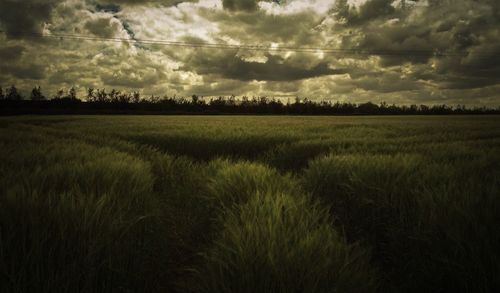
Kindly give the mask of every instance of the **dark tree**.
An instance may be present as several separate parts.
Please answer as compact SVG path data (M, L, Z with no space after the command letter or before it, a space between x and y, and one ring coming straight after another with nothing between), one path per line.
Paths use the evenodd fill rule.
M102 89L97 91L96 98L97 102L101 102L102 103L107 102L108 98L108 96L105 90L106 89Z
M154 104L158 104L161 100L160 96L156 96L152 94L150 98L149 99L150 102Z
M72 88L69 91L69 93L68 98L72 100L76 100L77 98L76 89L74 87L70 87Z
M132 96L130 94L126 93L120 93L119 91L118 98L118 102L122 104L129 104L131 102Z
M111 92L108 93L108 99L109 99L114 103L118 102L118 97L120 93L121 92L114 90L116 89L112 89Z
M196 95L192 95L192 98L191 103L194 105L198 104L199 100L199 97Z
M379 106L371 102L366 102L368 103L359 104L358 107L358 111L363 114L377 114L379 111Z
M140 101L140 93L136 91L137 92L133 92L132 96L132 100L130 100L134 103L139 103Z
M445 105L435 105L431 107L424 105L388 105L385 101L378 104L370 102L357 104L346 102L316 101L310 98L304 98L296 97L294 102L289 100L285 105L280 99L254 96L250 99L246 96L238 98L233 95L213 98L207 103L203 97L194 95L187 99L183 97L162 97L154 95L145 98L141 97L139 92L130 93L113 90L108 93L103 89L88 88L86 102L81 102L77 97L76 88L72 88L66 93L64 89L60 89L52 100L42 103L38 103L26 101L17 102L23 98L14 85L4 91L0 86L0 100L10 100L1 102L0 110L4 110L22 113L30 113L35 110L50 111L52 107L77 112L101 112L105 113L117 110L129 112L138 111L160 113L206 113L235 114L239 113L252 114L279 114L312 115L362 114L375 115L418 115L481 114L500 114L500 107L496 109L483 107L469 108L463 105L452 107ZM31 100L36 101L44 99L40 86L36 86L31 92Z
M45 95L44 97L41 91L41 87L39 86L37 86L32 89L30 99L36 101L45 100Z
M17 89L13 84L6 92L5 99L10 100L21 100L22 98L22 97L19 93Z
M62 99L64 96L64 89L59 89L54 97L54 99Z
M90 102L94 102L96 101L96 97L94 92L94 88L88 88L87 93L87 101Z

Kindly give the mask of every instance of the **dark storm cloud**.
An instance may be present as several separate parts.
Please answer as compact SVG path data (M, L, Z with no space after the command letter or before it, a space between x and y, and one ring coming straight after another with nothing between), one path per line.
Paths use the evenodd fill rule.
M389 16L395 13L395 9L393 5L394 0L369 0L364 3L358 7L350 6L346 0L337 0L332 10L335 14L337 18L341 20L346 22L351 25L357 25L362 24L369 20L376 19Z
M254 80L265 81L294 81L328 75L332 75L345 73L344 69L332 69L329 62L320 62L315 54L301 54L295 53L286 58L282 56L287 51L277 52L280 54L270 54L264 51L252 51L196 50L185 56L179 54L178 50L168 48L164 51L175 58L184 62L182 70L195 72L201 75L211 74L220 76L228 79L250 81ZM250 13L241 13L235 14L225 11L215 12L209 9L200 9L201 14L218 25L218 31L217 36L223 36L238 40L245 44L261 44L268 47L274 42L294 46L298 46L320 44L324 37L315 30L315 26L319 24L321 19L318 15L308 12L302 12L280 15L273 15L261 10L257 10ZM195 43L204 42L200 39L185 37L184 41ZM215 42L224 43L223 38Z
M211 21L218 24L220 31L220 35L224 35L241 41L248 44L259 44L273 42L284 44L290 44L294 46L311 46L315 44L320 44L323 40L323 36L316 30L316 26L321 22L321 17L309 11L295 13L291 14L273 15L260 10L255 11L251 13L244 13L234 14L223 11L219 12L214 12L208 9L200 10L202 15Z
M368 75L358 79L353 80L352 84L359 88L369 91L373 91L379 93L388 93L408 91L421 89L422 86L414 80L410 79L402 79L400 75L396 73L391 73L378 76L372 76Z
M2 0L0 3L0 25L5 29L8 36L16 38L28 34L36 32L37 33L42 31L44 22L50 22L52 16L52 12L55 6L63 0Z
M500 1L486 0L480 1L468 0L446 1L429 1L429 6L414 7L415 1L406 1L412 4L408 10L396 9L391 0L370 0L359 7L349 7L344 0L331 11L339 22L336 26L337 30L350 31L344 34L342 44L344 49L353 48L370 52L381 57L379 65L383 67L399 66L408 63L415 64L427 64L434 69L419 77L439 84L439 88L476 88L499 83L500 69L499 62L500 46L492 46L500 37Z
M437 61L435 66L435 70L432 74L428 76L428 79L439 83L439 86L444 89L470 89L484 87L500 83L500 48L493 48L490 46L489 52L485 53L486 49L480 54L471 53L465 58L458 59L453 57L443 58Z
M23 79L41 80L41 79L45 78L45 66L38 64L30 64L26 65L18 64L4 64L0 66L0 72L5 72L16 78Z
M99 6L100 5L114 5L114 7L115 11L118 6L116 5L142 5L150 3L155 3L160 4L166 6L171 6L179 4L185 2L196 2L199 0L92 0L93 2L97 2Z
M250 12L258 10L259 8L258 2L274 2L279 4L285 1L275 0L222 0L222 4L224 9L231 11L243 11Z
M360 6L358 16L357 14L357 19L361 21L365 21L371 19L389 15L393 14L395 12L395 8L392 5L395 0L370 0Z
M9 46L1 48L0 49L0 59L4 61L1 62L11 62L19 60L22 55L24 50L25 50L24 47L17 45L13 45L15 46Z
M112 13L116 13L120 11L121 9L119 5L111 3L106 3L102 4L100 3L96 3L95 6L96 10L99 11Z
M182 70L193 70L202 75L209 74L219 75L226 78L231 79L247 81L255 80L262 81L291 81L327 75L343 74L347 71L343 69L334 69L330 68L328 63L319 63L310 67L297 65L289 60L277 55L265 54L266 61L264 62L243 60L233 52L221 53L223 54L212 55L198 54L193 56Z
M0 32L0 78L4 84L13 83L31 87L34 80L47 90L73 86L140 88L156 94L175 92L184 95L199 94L294 95L360 101L375 99L405 103L433 101L465 101L470 93L470 104L484 102L493 103L500 81L500 0L436 0L406 1L406 9L402 9L399 0L334 1L322 0L255 1L245 0L33 0L0 0L0 30L7 31L7 36L16 36L15 31L59 33L93 35L104 38L157 39L177 42L226 44L223 49L198 48L119 42L80 41L48 38L41 42L33 42L31 38L9 38ZM262 50L228 49L228 45L260 45ZM309 52L295 52L297 47L319 48ZM321 51L323 47L345 50L341 53Z
M23 57L25 51L25 47L18 45L10 45L12 46L0 47L0 60L2 60L0 63L0 75L6 76L9 75L15 78L22 79L28 79L39 80L45 78L45 67L41 64L34 64L31 62L26 62Z
M226 9L233 11L252 11L257 10L258 6L257 3L259 2L256 0L222 0L223 6Z
M122 27L121 23L114 18L106 17L104 18L99 18L92 20L86 21L85 27L88 31L97 36L105 38L109 38L113 37L118 30Z
M357 49L365 50L374 54L382 57L381 66L392 66L401 64L406 62L417 63L427 63L434 53L438 44L430 42L432 38L430 28L411 25L407 26L403 24L394 23L384 27L376 26L364 28L362 37L358 44Z

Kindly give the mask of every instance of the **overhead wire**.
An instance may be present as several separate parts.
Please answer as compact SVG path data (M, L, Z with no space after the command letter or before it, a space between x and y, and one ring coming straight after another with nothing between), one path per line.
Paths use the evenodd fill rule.
M288 52L318 53L331 54L360 55L367 55L413 57L427 57L431 56L440 57L445 57L449 56L462 57L467 56L469 52L445 52L435 49L426 49L402 50L351 48L314 47L296 46L290 46L277 44L265 45L234 44L201 42L191 42L156 39L146 39L115 37L105 37L64 33L49 33L51 34L22 31L9 31L8 34L19 37L40 38L48 38L77 40L128 43L180 47L203 48L211 49L234 50L263 51ZM477 51L472 54L479 56L491 57L496 52L481 51ZM1 33L8 33L6 31L0 30Z

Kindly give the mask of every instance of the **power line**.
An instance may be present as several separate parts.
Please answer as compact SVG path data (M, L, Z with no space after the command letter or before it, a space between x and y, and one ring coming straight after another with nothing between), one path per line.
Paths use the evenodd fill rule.
M231 50L266 51L286 52L290 51L294 52L315 53L340 54L353 55L368 55L412 57L427 57L431 56L442 57L452 56L459 57L463 57L468 55L468 53L448 52L442 52L438 50L399 50L377 49L343 48L319 47L274 46L262 45L234 45L223 43L191 42L185 42L156 39L134 39L118 37L103 37L84 35L56 33L46 34L33 32L13 31L8 34L19 36L35 38L47 38L66 39L92 41L130 43L153 45L183 47ZM475 55L482 55L486 57L491 57L495 52L481 51L483 52L474 52ZM4 31L0 30L1 33L7 33Z

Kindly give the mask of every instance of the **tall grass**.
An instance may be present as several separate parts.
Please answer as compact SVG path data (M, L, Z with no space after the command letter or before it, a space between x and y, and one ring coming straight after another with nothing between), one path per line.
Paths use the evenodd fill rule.
M63 116L43 117L0 117L0 292L390 292L500 292L500 151L500 130L497 117L223 117Z
M409 214L415 206L414 202L415 198L410 192L417 182L425 179L419 176L414 176L423 165L421 156L408 154L398 154L396 155L328 155L310 162L308 169L304 173L304 184L306 189L319 196L332 205L333 214L339 222L348 227L346 231L351 239L358 240L368 237L375 237L382 236L388 221L392 221L392 217L400 217L396 213L405 214L405 210ZM374 244L382 239L373 239Z
M359 241L373 248L375 258L387 273L388 282L386 286L397 291L412 292L434 291L453 292L492 292L499 289L500 253L500 239L497 235L500 219L497 212L500 202L498 197L499 183L498 169L492 170L492 166L479 157L468 163L449 160L444 164L416 154L378 155L359 155L330 155L313 160L304 174L304 183L307 190L322 198L331 205L331 213L336 216L336 222L344 227L349 239ZM443 157L452 155L442 153Z
M37 134L10 133L12 140L2 140L0 179L1 196L0 203L0 254L2 258L0 264L5 292L119 292L126 290L140 290L157 287L158 283L150 271L168 272L167 268L157 261L158 253L151 249L159 246L162 240L161 235L154 235L158 225L157 199L153 195L153 179L150 165L142 160L106 147L97 147L69 139L49 139Z
M301 192L288 176L281 176L277 172L262 166L249 163L240 163L230 166L225 162L221 162L217 174L217 181L212 181L210 191L216 204L218 229L213 246L205 253L204 261L194 277L192 290L198 292L374 292L377 287L375 272L369 264L370 257L368 252L360 247L348 244L340 237L332 226L328 211Z
M244 161L234 162L227 160L213 160L208 167L211 171L207 178L207 201L211 202L215 209L219 211L226 211L244 204L253 197L256 193L267 193L274 194L283 191L293 193L300 188L291 176L279 174L276 170L267 167L263 165Z

